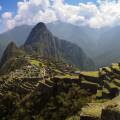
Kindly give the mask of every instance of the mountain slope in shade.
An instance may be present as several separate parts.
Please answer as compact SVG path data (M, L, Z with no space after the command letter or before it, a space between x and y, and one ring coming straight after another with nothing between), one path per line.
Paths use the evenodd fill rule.
M47 25L48 28L53 34L54 35L62 39L64 39L75 44L76 44L84 50L88 56L93 57L94 57L99 54L97 54L97 49L98 47L97 42L99 38L100 33L98 29L93 29L89 27L85 26L77 26L69 23L59 22L61 21L56 21L56 22L48 24Z
M8 61L11 59L21 55L25 54L22 50L18 48L14 42L13 42L9 43L9 44L5 50L2 56L0 63L0 68Z
M0 45L0 58L1 58L3 51L4 48Z
M71 63L83 69L86 69L93 68L93 64L92 60L88 58L84 52L83 52L81 48L74 44L64 40L60 40L59 38L53 36L52 34L47 28L44 23L38 23L32 30L27 40L24 45L25 49L30 53L38 54L42 57L50 58L54 59L59 60L63 59L70 63Z
M52 32L52 34L62 39L64 39L76 44L80 47L90 56L94 56L98 53L95 54L95 52L94 48L95 47L96 48L96 42L95 44L97 38L99 35L98 36L98 31L97 31L94 29L89 28L84 26L80 26L80 27L70 24L58 21L56 22L47 24L47 28ZM24 43L33 27L34 26L23 25L18 27L17 27L5 33L1 34L0 35L0 44L4 47L2 48L6 48L7 45L12 41L14 41L17 45L21 45L24 44ZM90 46L94 46L93 48ZM94 55L93 53L94 51Z
M119 54L120 48L120 26L109 27L98 29L94 29L84 26L76 26L66 23L57 22L55 23L48 24L48 28L52 30L50 31L60 38L64 39L69 40L69 41L74 43L81 47L87 54L90 57L94 60L94 64L95 63L97 68L103 66L107 66L114 62L119 62L120 60L120 52ZM57 29L58 28L60 29Z

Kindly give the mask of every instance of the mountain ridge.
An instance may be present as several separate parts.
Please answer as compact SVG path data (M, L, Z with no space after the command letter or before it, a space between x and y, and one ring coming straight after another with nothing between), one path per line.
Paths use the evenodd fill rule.
M120 56L118 51L120 50L119 47L120 44L119 39L119 34L120 28L119 26L115 27L106 28L98 29L93 29L86 27L80 26L75 26L71 24L60 22L53 22L55 23L51 23L47 24L48 29L52 32L52 34L60 38L60 39L64 39L69 41L80 46L89 57L93 59L97 67L102 66L106 66L112 63L113 62L119 62L119 58ZM12 39L14 42L18 40L17 45L25 44L24 43L27 38L29 33L33 27L34 26L26 26L26 29L24 29L24 26L19 26L21 27L17 27L16 29L3 34L2 36L6 36L2 38L0 34L0 46L2 47L2 51L0 54L4 53L3 52L3 51L9 42ZM21 33L15 37L15 35L16 33ZM21 35L24 39L20 39ZM9 33L10 37L7 37L8 35ZM13 39L16 38L16 40ZM10 39L8 38L12 38ZM6 42L7 40L8 42ZM20 31L22 32L19 32Z
M28 51L32 51L31 50L35 53L35 52L39 54L43 57L46 56L44 57L50 58L57 59L59 60L60 58L64 59L77 66L83 68L81 69L86 69L88 68L85 66L91 66L87 69L91 68L94 66L92 60L86 56L82 49L76 45L65 40L61 40L53 35L48 29L45 25L45 24L40 22L33 28L29 36L24 45L25 49L26 47Z

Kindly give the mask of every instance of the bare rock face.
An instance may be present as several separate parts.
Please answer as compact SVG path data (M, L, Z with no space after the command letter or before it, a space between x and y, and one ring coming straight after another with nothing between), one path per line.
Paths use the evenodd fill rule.
M81 48L74 44L64 40L62 40L52 35L52 34L47 28L45 24L40 22L33 28L27 40L24 45L25 48L28 53L32 54L34 53L41 56L42 57L51 58L55 60L59 60L61 59L73 64L82 69L89 68L87 69L91 68L92 69L94 65L91 59L88 58Z
M33 53L38 53L39 55L43 57L50 58L52 57L57 58L58 56L57 46L56 39L52 34L47 28L44 23L38 23L33 29L30 34L26 42L25 43L25 47L28 48L28 47L31 48L30 51L32 51L32 53L35 52ZM29 52L29 48L28 51Z

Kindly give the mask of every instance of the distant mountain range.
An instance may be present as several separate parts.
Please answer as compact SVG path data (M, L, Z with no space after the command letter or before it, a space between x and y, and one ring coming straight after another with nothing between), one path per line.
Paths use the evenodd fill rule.
M89 57L93 59L97 66L102 66L110 64L110 63L119 61L120 55L119 51L120 49L120 39L119 41L120 35L120 26L114 27L105 28L97 29L93 29L88 27L82 26L78 27L71 24L60 22L58 21L53 23L47 24L48 29L56 36L60 38L60 39L64 39L76 44L83 49L83 50ZM1 55L3 51L8 44L9 42L13 41L18 45L20 46L21 45L25 42L29 34L33 27L34 26L30 26L24 25L25 26L21 26L14 28L14 29L2 34L0 34L0 49L2 49L1 53L0 53Z
M29 26L25 25L23 26L17 27L9 31L2 34L0 34L0 49L2 49L0 53L0 57L1 55L2 54L4 50L10 42L15 42L18 46L23 45L29 34L32 28L32 26Z
M38 23L32 30L29 35L26 41L25 40L25 44L18 48L15 43L11 42L12 43L9 43L2 56L1 62L0 63L0 67L5 69L6 64L7 62L7 68L9 65L9 61L10 61L18 56L19 56L23 55L28 54L41 57L42 58L55 61L65 61L65 62L76 66L77 67L82 69L83 70L87 70L94 69L94 64L92 60L88 57L87 56L80 47L76 45L65 40L62 40L52 35L52 34L48 29L44 23Z

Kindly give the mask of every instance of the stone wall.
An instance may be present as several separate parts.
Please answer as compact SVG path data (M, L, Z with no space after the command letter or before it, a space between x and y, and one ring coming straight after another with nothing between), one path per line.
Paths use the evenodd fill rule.
M80 120L99 120L101 119L91 116L84 115L80 117Z
M87 80L88 81L96 83L100 82L99 81L98 79L100 78L98 77L89 76L81 74L80 73L79 78L82 79L82 78Z
M103 109L102 111L101 120L120 120L120 106L118 106L116 107Z

